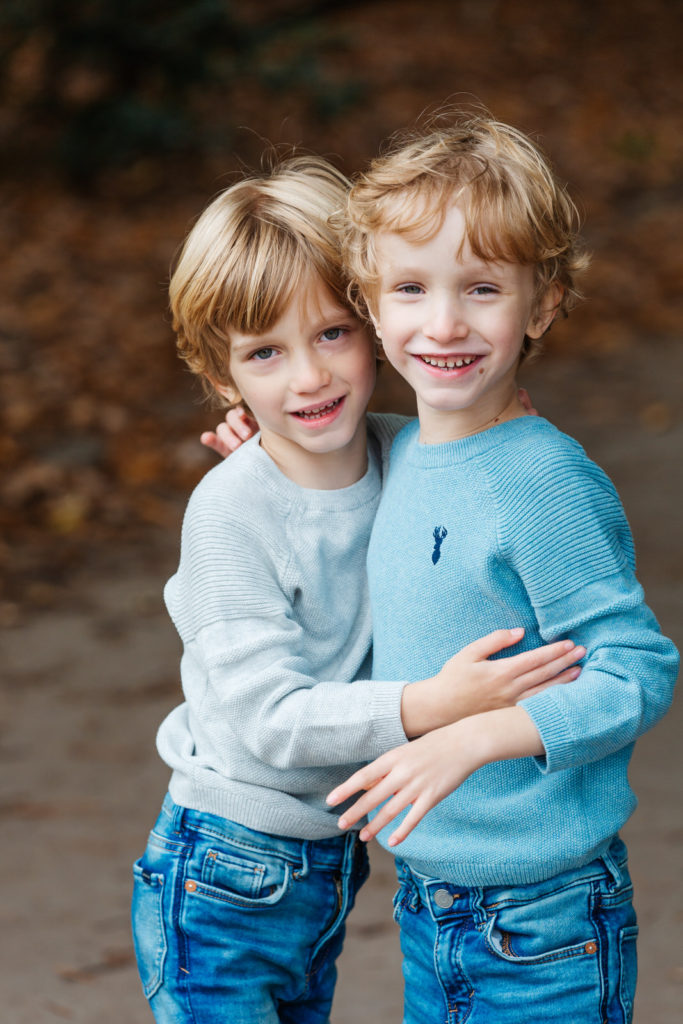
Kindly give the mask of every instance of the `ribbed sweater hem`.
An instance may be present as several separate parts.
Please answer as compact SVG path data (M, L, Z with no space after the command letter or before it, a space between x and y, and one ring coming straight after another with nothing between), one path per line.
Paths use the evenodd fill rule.
M317 810L311 808L308 814L300 810L296 818L290 808L283 808L251 799L242 794L237 795L224 790L202 787L201 792L182 774L174 772L169 783L169 792L174 802L180 806L200 812L215 815L255 830L294 839L311 840L325 839L343 834L337 826L339 808L331 809L329 813L323 809ZM356 826L356 830L362 827L362 821Z
M451 884L469 888L508 885L525 885L540 882L566 871L582 867L606 853L615 837L610 836L589 849L573 856L557 857L550 859L546 856L530 861L499 862L495 863L455 861L447 858L421 858L412 856L405 860L411 870L426 877L442 880ZM391 852L401 860L400 845Z

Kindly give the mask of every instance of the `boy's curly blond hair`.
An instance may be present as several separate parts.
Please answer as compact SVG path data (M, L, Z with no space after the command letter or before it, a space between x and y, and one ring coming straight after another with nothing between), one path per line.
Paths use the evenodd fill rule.
M217 397L216 385L229 389L234 386L230 374L230 331L259 334L269 330L283 313L295 292L315 274L344 307L349 307L347 292L348 279L342 264L338 226L332 222L344 207L350 181L323 158L302 155L283 160L263 173L247 176L218 195L200 216L185 242L170 280L169 296L178 351L192 372L200 376L207 395Z
M579 220L577 209L563 186L558 181L540 149L520 131L487 116L477 115L453 119L448 127L408 133L394 138L385 152L372 161L368 170L356 178L348 197L342 253L350 275L349 296L358 312L366 316L368 309L375 313L381 271L377 264L375 240L379 232L392 232L425 242L439 230L450 207L457 202L465 216L466 238L475 256L487 261L507 261L534 266L537 304L552 284L560 285L562 294L557 311L565 316L581 297L576 279L590 262L578 234ZM525 338L523 356L539 346L539 341Z

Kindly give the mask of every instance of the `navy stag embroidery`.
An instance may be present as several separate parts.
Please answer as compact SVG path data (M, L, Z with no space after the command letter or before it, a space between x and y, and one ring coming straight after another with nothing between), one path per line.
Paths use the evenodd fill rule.
M436 565L441 555L441 546L448 532L445 526L436 526L433 531L434 543L434 548L431 557L433 564Z

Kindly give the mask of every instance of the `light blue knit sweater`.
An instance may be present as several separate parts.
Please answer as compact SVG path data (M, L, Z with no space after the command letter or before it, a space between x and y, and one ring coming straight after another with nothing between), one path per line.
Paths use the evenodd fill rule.
M416 422L404 428L393 444L389 475L372 534L368 562L374 630L374 675L379 679L404 677L412 681L434 674L454 651L495 628L525 626L525 640L514 652L568 636L588 649L581 677L572 684L552 688L523 701L543 740L547 755L485 765L431 812L394 853L423 873L468 886L531 883L590 861L604 850L632 812L636 803L626 776L634 740L655 723L670 705L677 668L676 648L662 636L634 575L634 552L628 524L613 485L578 444L541 418L524 416L463 440L439 445L420 445Z

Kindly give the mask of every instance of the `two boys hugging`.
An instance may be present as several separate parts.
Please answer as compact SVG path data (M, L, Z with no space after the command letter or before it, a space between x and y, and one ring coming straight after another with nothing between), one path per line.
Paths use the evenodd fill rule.
M212 391L252 412L260 432L200 481L185 515L179 569L166 586L166 603L183 642L183 701L160 726L157 748L172 771L168 795L135 874L133 931L144 990L158 1021L195 1020L219 1012L232 1020L327 1021L347 914L367 873L363 840L375 836L397 855L400 889L395 903L404 960L405 1021L464 1019L505 1022L631 1019L635 981L635 920L625 849L617 833L636 806L626 773L634 741L668 709L676 676L677 652L661 634L634 575L633 545L621 504L609 480L576 443L525 407L515 383L519 363L578 297L576 278L587 262L577 238L575 208L538 148L520 132L483 116L398 141L352 185L324 161L302 156L236 184L212 202L189 235L170 284L180 354ZM418 420L365 413L375 380L376 350L370 320L387 358L416 392ZM224 451L235 446L218 433L208 441Z

